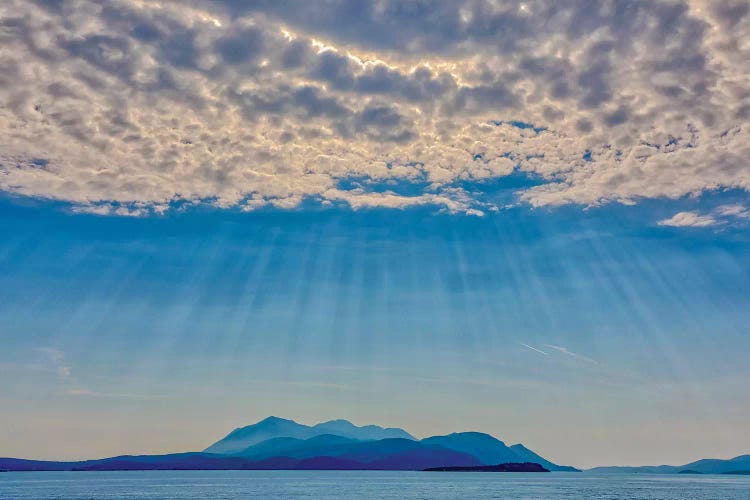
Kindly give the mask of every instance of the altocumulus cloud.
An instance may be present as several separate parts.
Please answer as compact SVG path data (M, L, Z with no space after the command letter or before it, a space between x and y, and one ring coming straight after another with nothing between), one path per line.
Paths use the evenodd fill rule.
M447 211L480 214L494 206L463 187L521 172L542 181L517 193L519 202L537 206L572 204L633 203L643 198L676 197L724 188L750 190L750 12L746 1L408 1L284 1L4 0L0 8L0 188L6 192L70 202L76 211L135 216L165 211L175 203L205 203L248 210L268 205L291 209L306 199L364 207L438 206ZM669 224L705 225L708 220L683 215ZM389 184L413 186L410 191L381 189Z

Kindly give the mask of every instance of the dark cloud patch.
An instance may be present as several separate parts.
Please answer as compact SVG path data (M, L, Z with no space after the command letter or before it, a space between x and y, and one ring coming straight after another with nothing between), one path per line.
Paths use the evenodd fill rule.
M217 41L215 46L216 50L227 64L243 64L253 61L259 57L263 49L263 35L260 29L253 28L246 28L221 38Z
M324 96L318 87L305 86L294 90L292 93L292 100L295 105L305 109L307 117L318 117L339 118L348 113L348 109L342 105L334 98Z
M592 131L593 129L593 124L587 119L581 119L576 122L576 129L580 132L584 133L588 133Z
M341 90L349 90L353 86L354 78L352 67L348 57L326 49L315 58L315 62L310 75L313 78L321 80L331 85L333 88Z
M97 34L80 38L59 40L59 46L65 50L73 57L82 58L92 65L125 79L129 79L133 72L135 63L131 58L130 51L131 47L128 39Z
M622 107L606 115L605 114L604 119L606 125L611 127L623 124L627 121L629 114L627 109Z
M419 102L438 99L451 91L455 91L458 86L453 77L447 74L436 76L427 68L421 67L406 75L398 71L393 70L382 64L369 67L357 77L354 83L354 89L358 92L366 94L393 94L413 102Z
M155 44L158 49L161 59L171 65L180 68L188 68L195 69L200 52L196 45L195 38L195 33L188 30L183 32L171 32L159 38Z
M498 82L493 85L482 85L474 87L462 87L456 101L456 108L463 108L466 112L488 111L503 113L518 106L518 100L511 90L501 82Z
M309 42L298 40L294 40L283 50L280 59L281 67L285 69L294 69L303 65L307 59L311 58L312 56L311 50Z
M731 28L735 26L739 23L748 20L746 19L750 13L750 2L743 0L717 0L712 2L711 3L711 10L718 20L726 27Z
M354 115L354 128L359 133L363 133L373 140L380 142L406 142L410 140L415 136L414 132L410 130L403 117L394 109L386 105L371 105Z

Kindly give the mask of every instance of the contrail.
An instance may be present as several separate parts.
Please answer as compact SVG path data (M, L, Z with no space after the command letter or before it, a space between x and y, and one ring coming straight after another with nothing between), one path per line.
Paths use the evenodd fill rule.
M524 343L521 343L519 344L529 349L537 352L546 356L550 355L548 353Z
M544 346L554 349L564 354L586 361L595 364L600 364L593 359L587 357L576 353L571 351L564 347L547 344L544 344Z

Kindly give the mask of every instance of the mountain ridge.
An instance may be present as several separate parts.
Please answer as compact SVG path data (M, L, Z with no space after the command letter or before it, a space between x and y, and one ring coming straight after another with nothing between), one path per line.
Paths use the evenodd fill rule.
M346 420L341 419L324 422L311 426L299 423L293 420L270 416L254 424L237 428L202 451L209 453L231 454L240 452L248 447L276 437L288 437L300 439L308 439L319 435L332 434L362 440L374 440L392 438L400 438L416 440L412 435L402 429L396 428L385 428L374 425L357 426Z
M0 468L12 470L115 470L228 469L252 469L421 470L438 467L476 467L515 463L537 463L540 467L551 470L578 470L574 468L554 464L524 447L514 450L502 441L488 434L477 432L460 432L418 439L401 428L386 428L375 425L358 426L345 419L331 420L314 425L301 424L293 420L271 416L256 423L234 429L224 437L201 451L158 455L124 455L94 460L71 462L39 461L16 459L0 459Z
M297 423L293 420L272 416L253 424L237 428L202 451L153 455L123 455L99 459L75 461L53 461L0 458L0 471L163 470L421 470L430 468L476 470L530 463L554 472L580 471L573 467L555 464L520 443L510 446L494 436L479 432L460 432L418 439L402 429L381 427L375 425L357 426L346 420L332 420L311 426ZM596 467L587 471L592 473L747 474L750 469L750 453L729 459L702 459L680 466ZM207 450L230 450L216 453ZM381 439L371 439L378 436L387 436Z
M729 459L702 459L679 466L664 465L650 466L607 466L597 467L587 470L593 473L632 473L655 474L695 473L704 474L725 474L736 473L745 470L750 470L750 454L745 454Z

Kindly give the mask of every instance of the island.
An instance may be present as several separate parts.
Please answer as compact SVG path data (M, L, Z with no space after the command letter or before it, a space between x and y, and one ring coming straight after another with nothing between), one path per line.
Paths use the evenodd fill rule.
M159 455L119 455L106 458L72 461L50 461L0 457L0 469L15 471L108 471L139 470L395 470L422 471L429 468L452 467L484 467L489 471L579 471L572 467L553 463L520 443L508 446L502 441L488 434L477 432L459 432L418 439L401 428L385 428L375 425L357 426L344 419L333 420L313 425L300 424L292 420L271 416L256 423L235 429L201 451L170 453ZM744 465L736 464L731 470L745 469Z
M439 467L427 468L423 471L432 472L550 472L549 470L536 463L524 462L526 463L507 463L495 465L465 466L457 466Z

